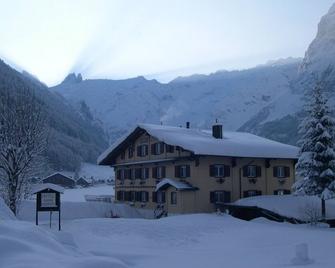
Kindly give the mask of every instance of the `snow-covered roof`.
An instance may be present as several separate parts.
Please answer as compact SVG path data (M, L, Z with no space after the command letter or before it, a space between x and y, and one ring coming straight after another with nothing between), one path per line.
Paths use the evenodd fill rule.
M156 185L156 187L155 191L159 191L159 190L168 186L171 186L177 189L178 190L195 190L196 188L192 186L191 185L181 181L173 180L175 179L165 178Z
M55 175L59 175L58 174L63 176L71 180L74 180L70 174L72 173L65 171L61 171L63 172L56 172L49 175L43 179L42 180L43 182L46 178L47 179Z
M57 185L50 183L42 183L44 184L39 184L34 186L31 193L34 194L43 190L47 189L51 189L58 192L63 193L64 193L64 188L58 185Z
M229 156L234 157L245 157L268 158L296 159L298 154L298 148L294 146L285 144L257 136L249 133L239 132L223 131L223 138L219 139L213 138L211 130L206 130L149 124L139 124L137 127L121 138L103 153L98 157L98 164L105 164L106 158L110 157L114 150L120 147L126 139L127 139L135 134L139 128L145 131L150 135L167 144L181 147L186 150L190 151L197 155Z

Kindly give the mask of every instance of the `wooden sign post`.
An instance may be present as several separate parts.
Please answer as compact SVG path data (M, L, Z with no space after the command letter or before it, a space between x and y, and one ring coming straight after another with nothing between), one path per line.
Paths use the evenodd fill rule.
M58 229L61 230L61 209L60 194L64 192L64 189L60 186L49 183L45 183L47 184L42 184L36 187L34 191L33 190L33 194L36 194L36 225L38 225L38 216L39 216L38 212L43 211L49 211L50 214L49 219L49 224L51 229L52 212L54 211L58 211Z

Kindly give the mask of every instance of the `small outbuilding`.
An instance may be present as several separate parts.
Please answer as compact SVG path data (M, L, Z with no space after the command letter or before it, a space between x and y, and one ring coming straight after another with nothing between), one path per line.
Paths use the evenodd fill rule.
M92 185L93 183L92 184L92 179L88 179L83 177L80 177L76 182L77 185L84 187L88 187Z
M67 176L66 175L59 172L52 174L42 180L43 183L50 183L54 184L67 188L74 188L76 184L76 182L74 179Z

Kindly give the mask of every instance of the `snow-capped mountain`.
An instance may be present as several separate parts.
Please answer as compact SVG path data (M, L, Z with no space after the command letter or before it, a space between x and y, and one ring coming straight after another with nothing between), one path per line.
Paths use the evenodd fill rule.
M295 78L300 61L291 63L257 67L249 70L226 72L228 71L217 72L213 74L178 78L167 84L162 84L154 80L147 80L142 77L123 80L84 80L80 82L63 83L51 89L60 93L66 98L73 102L79 102L84 100L97 117L107 126L112 140L132 127L137 123L143 122L152 123L159 123L175 125L184 125L187 120L191 122L192 127L209 127L218 118L224 125L225 129L236 130L270 103L284 95L290 90L289 81Z
M111 141L125 132L139 122L154 123L160 123L172 125L184 125L188 120L192 127L208 128L217 119L222 122L225 130L239 130L246 131L277 140L294 144L297 140L297 126L299 122L298 114L303 110L303 95L312 82L308 78L311 72L320 73L330 64L335 64L335 5L333 5L325 16L321 19L316 37L309 47L303 60L292 58L276 60L250 69L239 71L221 71L208 75L194 75L187 77L180 77L167 84L160 83L155 80L147 80L142 77L123 80L82 80L80 75L70 74L64 82L51 89L60 93L71 101L77 103L83 100L95 114L106 126L111 136Z

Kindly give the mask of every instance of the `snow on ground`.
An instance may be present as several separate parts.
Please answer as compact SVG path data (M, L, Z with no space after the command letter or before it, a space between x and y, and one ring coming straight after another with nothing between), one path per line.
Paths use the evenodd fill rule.
M4 201L0 196L0 221L2 220L6 220L15 219L15 216L14 215L6 205L4 202Z
M64 221L62 232L50 231L47 226L35 227L31 223L16 221L2 221L0 227L0 267L46 267L50 268L61 267L103 267L163 267L237 267L301 267L291 265L291 261L294 257L296 244L306 243L309 248L309 257L313 260L309 267L333 267L335 262L334 248L335 234L333 229L312 227L305 225L293 225L285 223L276 223L268 221L258 221L250 222L239 220L228 215L220 216L213 214L196 214L164 218L159 220L131 219L84 219L69 221Z
M270 195L266 196L258 196L240 199L233 204L245 206L257 206L266 209L270 210L284 216L298 218L296 219L307 220L308 218L307 211L313 210L317 210L321 216L321 201L318 197L310 196L304 196L286 195L280 196L276 195ZM335 219L335 199L326 201L326 218Z
M114 186L106 185L98 185L96 186L89 187L85 188L82 188L66 189L63 195L61 195L61 200L63 201L67 201L80 202L85 201L85 195L112 195L114 196L115 191L113 187Z

